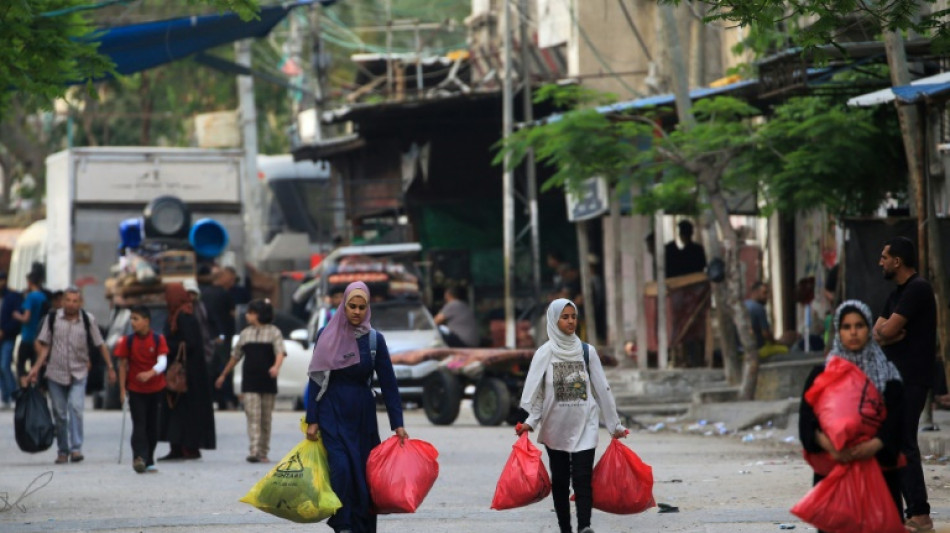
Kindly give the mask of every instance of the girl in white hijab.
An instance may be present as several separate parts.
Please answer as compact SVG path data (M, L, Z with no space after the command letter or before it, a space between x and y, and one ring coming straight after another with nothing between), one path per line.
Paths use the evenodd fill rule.
M551 472L553 499L561 533L571 533L570 504L570 488L573 483L579 533L593 533L590 522L592 504L591 493L591 478L601 413L612 438L625 438L626 430L620 422L615 403L596 349L589 345L589 365L585 365L583 344L576 335L577 313L575 303L566 299L556 299L549 306L547 312L547 332L549 340L540 347L533 356L521 399L521 405L529 415L517 434L539 428L538 441L546 446Z

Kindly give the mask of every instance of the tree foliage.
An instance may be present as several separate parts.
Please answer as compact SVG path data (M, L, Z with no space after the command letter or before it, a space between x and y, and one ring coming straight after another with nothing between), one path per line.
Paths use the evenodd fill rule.
M905 186L906 166L895 115L887 109L849 108L842 103L816 97L792 98L774 109L774 115L759 130L760 144L754 162L764 177L764 192L769 208L785 211L793 211L821 205L837 215L853 216L873 213L881 204L887 192L900 192Z
M867 23L877 29L908 30L935 37L945 47L950 41L950 30L944 22L949 10L938 8L939 0L890 0L881 2L858 0L701 0L706 6L706 19L737 23L763 35L771 30L786 32L790 29L795 29L797 44L808 47L818 46L838 42L843 34L853 31ZM682 0L660 0L677 5Z
M513 166L520 163L530 147L540 163L552 166L553 174L543 186L577 188L586 179L599 175L622 189L636 189L635 208L642 213L652 213L661 208L672 212L695 212L703 208L696 177L708 169L719 169L717 186L722 191L759 193L767 210L798 211L823 206L840 215L870 214L880 203L887 192L899 187L893 178L901 174L903 166L892 115L871 110L850 108L840 102L821 97L796 97L766 112L733 97L717 97L695 101L692 111L697 121L691 128L674 127L669 133L662 128L663 111L655 109L607 112L608 108L584 108L566 112L554 120L520 130L502 144L494 162L501 163L506 153L511 155ZM538 97L567 103L582 101L591 102L594 96L581 89L546 88Z
M49 17L42 14L77 6L77 0L8 0L0 9L0 42L5 43L0 49L0 84L5 88L0 94L0 121L4 116L3 111L12 96L12 91L22 92L49 101L65 92L68 81L99 76L110 70L111 63L96 52L96 45L80 40L93 30L86 16L79 12Z
M6 108L14 92L26 94L48 105L67 91L69 82L99 77L111 71L112 61L98 53L95 41L89 39L95 32L87 0L5 0L0 7L0 42L4 43L0 50L0 83L5 89L0 95L0 120L4 120ZM246 19L254 17L257 11L257 0L187 0L186 6L204 5L233 10Z

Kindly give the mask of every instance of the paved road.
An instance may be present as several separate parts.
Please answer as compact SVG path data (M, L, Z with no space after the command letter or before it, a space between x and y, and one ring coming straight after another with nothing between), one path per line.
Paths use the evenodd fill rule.
M270 467L244 462L247 442L243 412L217 412L218 450L205 452L202 460L160 465L162 471L155 475L133 473L127 447L122 464L117 464L120 419L119 412L86 411L86 461L76 464L54 465L55 449L35 455L20 453L12 436L12 412L0 413L0 531L5 533L85 531L136 532L183 532L330 531L325 525L299 525L276 518L237 501ZM809 488L810 472L801 460L796 445L780 441L787 432L780 430L772 438L743 443L738 437L707 437L666 432L634 432L626 441L654 468L656 501L678 506L681 512L660 514L653 510L635 516L616 516L594 510L593 525L596 532L702 532L707 533L777 531L781 523L796 524L799 531L810 529L786 512ZM526 508L501 512L489 510L495 484L514 440L512 427L487 428L478 426L465 408L457 424L447 427L431 426L418 409L407 413L406 423L411 436L432 442L440 451L440 478L416 514L382 516L379 522L379 532L439 533L556 532L556 520L549 500ZM297 428L300 413L277 411L271 457L275 461L302 438ZM940 517L950 515L950 466L938 464L927 466L933 502ZM158 454L165 454L168 445L159 444ZM601 439L601 451L607 441L605 432Z

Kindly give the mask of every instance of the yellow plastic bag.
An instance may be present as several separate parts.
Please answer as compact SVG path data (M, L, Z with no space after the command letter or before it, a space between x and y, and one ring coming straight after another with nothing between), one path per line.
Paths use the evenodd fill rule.
M329 518L342 506L340 499L332 490L329 479L329 472L326 449L321 441L312 441L305 439L290 451L265 477L258 481L240 501L254 506L261 510L282 518L301 523L314 523Z

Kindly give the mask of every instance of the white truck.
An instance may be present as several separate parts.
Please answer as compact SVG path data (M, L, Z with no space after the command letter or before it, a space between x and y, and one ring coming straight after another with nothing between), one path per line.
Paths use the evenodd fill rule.
M262 221L252 230L263 232L259 241L264 244L256 265L266 271L268 261L290 270L296 264L308 265L309 251L320 251L329 246L333 229L322 208L324 198L331 198L329 165L321 162L294 162L290 155L258 156L260 190L249 191L245 181L243 151L235 149L203 149L147 147L73 147L47 157L46 196L47 219L34 224L16 244L11 260L10 285L16 289L24 289L26 276L34 260L46 264L46 285L53 290L76 284L83 289L85 306L103 326L109 323L110 311L103 282L108 278L119 254L119 224L124 220L142 216L143 207L156 197L170 195L182 200L190 209L192 222L205 217L214 219L227 229L234 267L243 270L248 219ZM256 217L248 217L248 209L260 209ZM258 199L252 206L248 198Z

